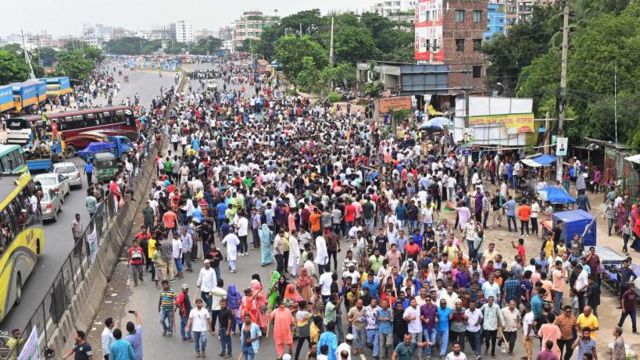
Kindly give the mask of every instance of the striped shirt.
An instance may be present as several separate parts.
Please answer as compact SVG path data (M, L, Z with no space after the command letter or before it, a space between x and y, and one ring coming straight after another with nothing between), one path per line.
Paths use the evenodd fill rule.
M160 292L160 304L162 309L165 310L173 311L175 302L176 294L173 290L174 289L168 289L170 290Z

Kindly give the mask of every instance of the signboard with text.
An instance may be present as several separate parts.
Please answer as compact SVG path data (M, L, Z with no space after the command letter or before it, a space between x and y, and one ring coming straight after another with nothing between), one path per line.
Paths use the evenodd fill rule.
M513 114L493 115L471 116L469 118L469 125L473 126L482 125L502 124L506 128L508 132L516 134L521 133L532 133L534 128L534 117L533 113L527 113L525 114Z
M566 137L557 137L556 152L556 156L565 156L567 155L568 145L568 138Z
M412 103L411 96L396 96L398 97L379 98L379 113L388 113L394 110L412 110Z
M40 356L40 349L37 328L34 326L29 336L23 346L17 359L20 360L37 360L41 359Z

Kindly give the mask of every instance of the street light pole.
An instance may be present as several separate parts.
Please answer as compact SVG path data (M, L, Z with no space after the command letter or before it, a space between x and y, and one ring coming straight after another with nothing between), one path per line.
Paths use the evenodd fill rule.
M564 0L563 17L562 47L561 52L561 71L560 86L557 98L558 120L558 137L564 137L564 124L565 118L566 98L567 76L568 50L569 40L569 27L570 5L570 0ZM562 156L557 156L556 173L556 178L558 181L562 181L563 169L563 161Z

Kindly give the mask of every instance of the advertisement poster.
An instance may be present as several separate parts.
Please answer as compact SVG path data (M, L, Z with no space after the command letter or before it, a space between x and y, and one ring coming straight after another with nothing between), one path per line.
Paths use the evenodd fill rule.
M94 263L95 261L99 246L97 236L95 229L91 232L91 233L86 236L86 239L89 252L89 258L91 263Z
M568 145L568 138L566 137L557 137L556 152L556 156L565 156L567 155Z
M34 327L31 332L28 338L24 344L20 353L17 359L20 360L37 360L41 359L39 349L39 341L37 329L38 328Z
M534 126L534 116L531 112L526 114L515 114L493 115L471 116L469 118L469 123L471 126L478 125L484 125L501 124L511 133L529 133L533 132Z
M444 61L443 40L443 0L419 0L417 8L415 24L415 58L417 62L441 63Z

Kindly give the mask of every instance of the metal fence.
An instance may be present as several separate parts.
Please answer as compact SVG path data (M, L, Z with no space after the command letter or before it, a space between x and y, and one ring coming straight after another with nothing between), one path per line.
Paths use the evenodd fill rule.
M78 292L90 268L99 264L93 261L99 248L106 247L113 247L112 253L119 254L123 243L122 239L127 239L135 218L135 214L146 195L146 187L151 179L155 174L155 164L152 157L162 145L162 142L152 145L147 155L141 159L137 175L130 178L127 188L132 190L133 196L128 193L124 194L125 204L121 209L112 196L108 193L98 206L97 210L84 230L82 236L77 242L65 260L43 299L36 309L21 333L23 339L27 338L35 326L38 330L42 352L51 339L53 334L64 314L72 305L72 299Z

